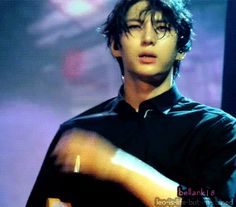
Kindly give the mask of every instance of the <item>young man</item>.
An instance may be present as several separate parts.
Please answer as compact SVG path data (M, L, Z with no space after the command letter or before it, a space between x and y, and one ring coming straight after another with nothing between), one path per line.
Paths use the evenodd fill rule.
M220 110L205 106L183 97L178 91L174 81L178 73L180 62L184 57L186 52L190 50L192 33L191 16L181 0L120 0L106 21L103 32L106 36L113 56L118 60L124 80L118 96L99 105L66 122L61 126L50 147L26 207L45 207L47 198L60 198L64 206L145 206L233 206L235 201L236 181L236 119Z

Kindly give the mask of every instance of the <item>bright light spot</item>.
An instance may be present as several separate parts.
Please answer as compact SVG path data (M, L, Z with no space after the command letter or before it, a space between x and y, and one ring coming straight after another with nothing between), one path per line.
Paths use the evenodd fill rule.
M65 6L67 7L64 7L64 11L69 14L73 16L84 15L84 14L93 12L94 8L92 5L86 2L82 1L74 0L75 1L70 1L70 3L67 3Z
M77 16L86 15L95 11L97 5L93 3L95 2L93 1L89 3L89 1L85 0L49 0L53 3L57 5L60 9L61 10L65 13L71 16ZM102 3L98 1L98 2L95 1L97 4L101 4Z

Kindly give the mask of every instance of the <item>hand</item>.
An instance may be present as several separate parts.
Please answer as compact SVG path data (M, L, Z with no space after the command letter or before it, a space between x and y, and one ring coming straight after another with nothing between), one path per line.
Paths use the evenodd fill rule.
M106 180L111 179L113 169L114 165L112 164L111 159L114 155L116 151L116 147L102 137L96 133L88 131L82 130L71 130L63 135L52 154L56 157L56 163L62 165L62 170L66 172L74 172L76 162L76 158L80 158L79 173L92 175L100 179L104 179Z

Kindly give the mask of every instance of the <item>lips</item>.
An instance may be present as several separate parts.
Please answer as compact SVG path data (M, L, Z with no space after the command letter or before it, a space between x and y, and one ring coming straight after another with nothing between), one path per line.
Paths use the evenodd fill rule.
M139 53L139 57L138 55L140 63L145 64L155 64L157 61L157 57L154 53L148 52L144 52L140 54Z

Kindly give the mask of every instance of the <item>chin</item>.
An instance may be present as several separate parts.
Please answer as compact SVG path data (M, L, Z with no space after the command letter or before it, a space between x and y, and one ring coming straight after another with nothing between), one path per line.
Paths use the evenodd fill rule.
M153 73L149 72L150 73L145 73L139 74L139 79L156 87L161 85L164 82L170 77L170 72L173 70L170 70L166 71L162 71L158 72L156 70L154 74L154 71Z

